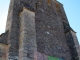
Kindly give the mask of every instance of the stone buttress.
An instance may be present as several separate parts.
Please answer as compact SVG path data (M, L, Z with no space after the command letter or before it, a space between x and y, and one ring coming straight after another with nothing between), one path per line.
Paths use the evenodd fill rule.
M6 31L9 31L7 32L6 32L0 36L0 59L3 60L52 60L50 59L55 60L79 60L79 54L80 56L79 51L80 51L79 49L79 45L77 40L76 35L72 28L70 26L64 10L63 5L59 2L55 0L11 0L9 10L7 21L6 27ZM3 52L4 50L4 54Z

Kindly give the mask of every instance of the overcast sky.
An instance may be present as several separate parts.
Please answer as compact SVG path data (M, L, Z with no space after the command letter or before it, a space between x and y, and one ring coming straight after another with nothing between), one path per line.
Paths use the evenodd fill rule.
M80 26L79 28L80 24L80 0L57 0L60 2L64 5L64 7L68 20L70 24L70 25L74 30L75 31L77 32L77 36L80 44ZM3 33L4 33L6 24L7 17L9 4L10 0L1 0L0 3L0 34Z

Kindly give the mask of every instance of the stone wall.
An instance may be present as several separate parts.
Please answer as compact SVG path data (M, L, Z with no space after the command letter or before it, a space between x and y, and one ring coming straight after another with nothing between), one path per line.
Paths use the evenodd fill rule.
M72 48L71 50L70 47L71 45L73 49L74 46L74 41L72 41L71 40L74 38L69 33L68 35L67 32L70 32L70 28L71 29L68 22L66 15L64 11L63 6L62 4L55 0L11 0L9 11L8 18L7 22L6 31L9 30L8 35L5 36L8 36L7 40L8 43L9 48L8 51L8 60L27 60L25 59L33 60L34 58L34 55L36 55L34 52L34 50L44 54L44 55L57 57L60 58L64 58L65 60L69 60L74 59L74 56L75 54L71 52L75 52L74 51ZM1 43L5 43L1 41L7 41L6 40L7 39L2 39L5 37L1 36L3 37L1 38L0 39ZM68 40L71 41L70 45L69 44L67 40ZM69 35L70 35L70 39L69 36ZM2 34L4 35L6 34ZM6 42L5 42L6 44L7 44ZM67 24L64 24L65 23ZM78 52L76 52L75 50L76 53ZM35 59L36 60L36 57Z
M8 36L8 31L0 35L0 43L7 44L9 43L7 42Z
M61 7L63 6L59 3L52 0L51 1L51 5L48 5L48 2L44 0L41 1L43 2L38 3L38 6L36 10L36 22L35 20L36 28L36 34L37 46L38 52L43 53L50 56L56 56L54 57L64 58L70 60L71 60L71 57L69 52L69 48L67 44L66 39L64 32L63 24L63 20L61 16L62 14L57 11L56 8L57 8L55 4L56 4L60 7Z
M70 53L68 51L68 47L66 43L66 40L63 28L62 18L61 15L62 15L58 9L61 9L59 8L63 6L59 3L59 2L51 0L47 1L49 0L44 1L46 0L29 0L31 1L27 0L11 0L12 2L11 6L10 7L10 11L13 11L10 13L9 11L9 15L12 16L8 19L11 19L11 23L12 21L11 25L10 23L11 27L9 31L10 32L9 37L9 46L10 44L9 53L9 59L14 59L14 57L17 57L17 60L18 60L18 56L19 44L20 26L21 28L20 23L20 15L19 17L21 10L22 12L23 7L28 8L31 10L34 10L36 14L35 15L35 24L36 34L37 48L39 52L52 56L61 57L65 57L63 58L69 57L66 59L70 60ZM57 3L58 7L56 5Z
M76 59L79 58L80 60L80 53L79 55L80 49L79 44L76 34L76 32L72 31L71 32L75 45L74 47L76 48L77 54Z
M73 30L68 24L64 23L63 22L64 28L64 30L66 37L67 44L69 47L71 55L71 60L79 60L79 53L80 49L79 48L79 44L75 33L77 33L73 31Z
M0 60L6 60L7 58L8 49L8 45L7 45L0 43Z
M8 51L8 41L7 43L8 35L8 31L0 35L0 60L6 60L8 56L7 57Z
M32 60L36 59L34 56L34 52L38 51L37 50L36 41L36 35L35 22L35 12L31 11L26 8L23 8L23 10L20 15L20 37L19 41L20 39L19 50L19 60Z

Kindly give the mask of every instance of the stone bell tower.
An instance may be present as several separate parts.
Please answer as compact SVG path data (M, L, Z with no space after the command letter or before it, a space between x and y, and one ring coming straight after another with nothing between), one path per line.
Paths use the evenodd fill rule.
M0 52L2 55L0 55L0 60L79 60L79 55L80 57L79 53L80 49L79 51L79 44L76 36L76 32L74 32L74 31L70 26L68 22L68 20L65 13L63 6L61 3L55 0L9 0L11 1L10 4L8 16L7 21L6 28L6 32L0 36L0 47L1 51ZM3 49L5 53L1 53L3 52L2 49Z

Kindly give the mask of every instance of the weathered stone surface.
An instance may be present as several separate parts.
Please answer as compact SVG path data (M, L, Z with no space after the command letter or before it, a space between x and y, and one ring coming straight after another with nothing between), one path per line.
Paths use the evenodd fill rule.
M7 44L8 44L7 39L8 35L8 31L0 35L0 43Z
M70 51L71 55L71 59L74 60L79 60L80 56L79 53L80 49L79 48L79 44L75 33L77 33L73 31L73 30L68 24L64 23L63 22L64 27L64 31L66 35L67 44L68 44Z
M7 55L8 49L8 45L0 43L0 60L7 60Z
M19 56L19 60L32 60L34 59L34 55L34 51L37 51L36 40L36 35L35 22L35 12L31 11L27 10L29 9L24 8L20 15L20 42L19 46L20 44L19 48L19 52L23 52L19 54L20 58ZM23 59L21 59L21 58L22 58ZM32 59L32 58L33 58L33 59Z
M73 31L71 27L69 25L64 9L62 4L55 0L11 0L9 11L6 27L6 31L8 31L8 33L5 33L0 36L0 43L6 45L8 45L6 52L7 50L7 60L37 60L38 56L37 58L37 51L44 54L45 55L52 56L60 58L64 58L66 60L79 60L78 58L80 55L78 54L80 50L78 50L79 48L77 42L78 44L76 37L75 37L76 35L72 32L70 31Z

